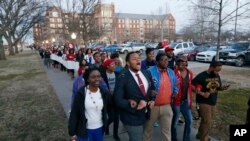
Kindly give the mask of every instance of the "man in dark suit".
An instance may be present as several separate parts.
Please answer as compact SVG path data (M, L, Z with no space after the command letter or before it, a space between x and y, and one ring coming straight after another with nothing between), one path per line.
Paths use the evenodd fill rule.
M114 92L114 96L115 102L119 108L120 118L125 128L127 129L129 137L129 141L143 141L143 126L146 122L147 112L154 106L155 92L154 93L155 88L153 84L152 78L150 73L145 70L141 70L141 60L139 54L135 52L129 52L126 57L126 67L121 73L117 79Z

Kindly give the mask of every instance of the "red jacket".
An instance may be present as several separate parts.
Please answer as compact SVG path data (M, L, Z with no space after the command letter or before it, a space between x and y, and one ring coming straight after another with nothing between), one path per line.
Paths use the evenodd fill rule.
M75 54L67 54L67 60L70 61L74 61L76 57Z
M179 83L178 84L179 89L178 94L178 95L175 99L174 97L173 103L175 106L179 106L181 101L182 93L182 89L180 89L182 85L183 82L182 81L179 68L177 66L174 71L175 74L177 78ZM187 95L188 101L188 103L191 110L192 104L192 86L193 72L192 74L191 70L187 69L189 77L188 92L188 97Z

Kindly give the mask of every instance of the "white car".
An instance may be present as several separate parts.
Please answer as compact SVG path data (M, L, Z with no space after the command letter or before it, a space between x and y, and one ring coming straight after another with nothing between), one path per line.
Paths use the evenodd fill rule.
M174 51L173 51L175 55L180 54L178 53L182 53L186 50L189 50L195 47L195 45L191 42L183 42L179 43L171 43L170 45L173 49L174 47ZM165 48L161 48L163 49L158 50L162 52L162 50L163 52Z
M215 59L217 48L218 47L210 47L207 51L201 52L196 55L196 61L211 62ZM225 46L220 46L220 47L219 51L220 50L228 48Z
M128 42L124 47L123 46L120 52L121 53L125 53L126 54L133 51L143 53L144 50L145 52L146 48L143 43Z
M196 61L211 62L212 62L213 59L215 59L216 53L217 48L215 47L210 47L207 51L201 52L196 55Z

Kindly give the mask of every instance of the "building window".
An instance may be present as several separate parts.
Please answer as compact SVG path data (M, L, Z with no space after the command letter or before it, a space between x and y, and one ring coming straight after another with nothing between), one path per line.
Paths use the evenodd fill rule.
M52 16L54 17L58 17L58 12L52 12Z
M54 22L54 18L50 18L50 22Z
M64 26L62 24L58 24L58 27L61 28Z
M62 22L62 19L58 18L57 21L58 22Z
M55 28L55 24L50 24L51 29L52 28Z

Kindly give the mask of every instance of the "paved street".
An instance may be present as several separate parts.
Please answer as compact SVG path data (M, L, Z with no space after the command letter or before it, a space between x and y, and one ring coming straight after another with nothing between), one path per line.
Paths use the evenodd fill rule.
M63 107L65 112L67 115L68 117L68 112L70 109L70 105L72 90L72 81L66 72L63 72L58 69L50 68L49 69L45 68L46 71L51 84L54 88L57 95ZM128 141L128 137L126 132L122 125L119 129L120 136L122 141ZM160 127L154 127L153 140L154 141L159 141L160 139ZM208 64L202 63L190 62L189 65L191 68L198 67L202 67L207 68ZM182 139L183 130L184 126L179 124L178 129L179 137L178 135L179 140L183 140ZM191 139L192 141L196 141L195 136L195 135L197 132L197 130L196 129L192 129ZM105 139L107 141L113 141L113 138L111 134L110 136L106 136ZM112 134L112 129L110 129L110 133ZM112 127L112 126L113 125L109 126Z

